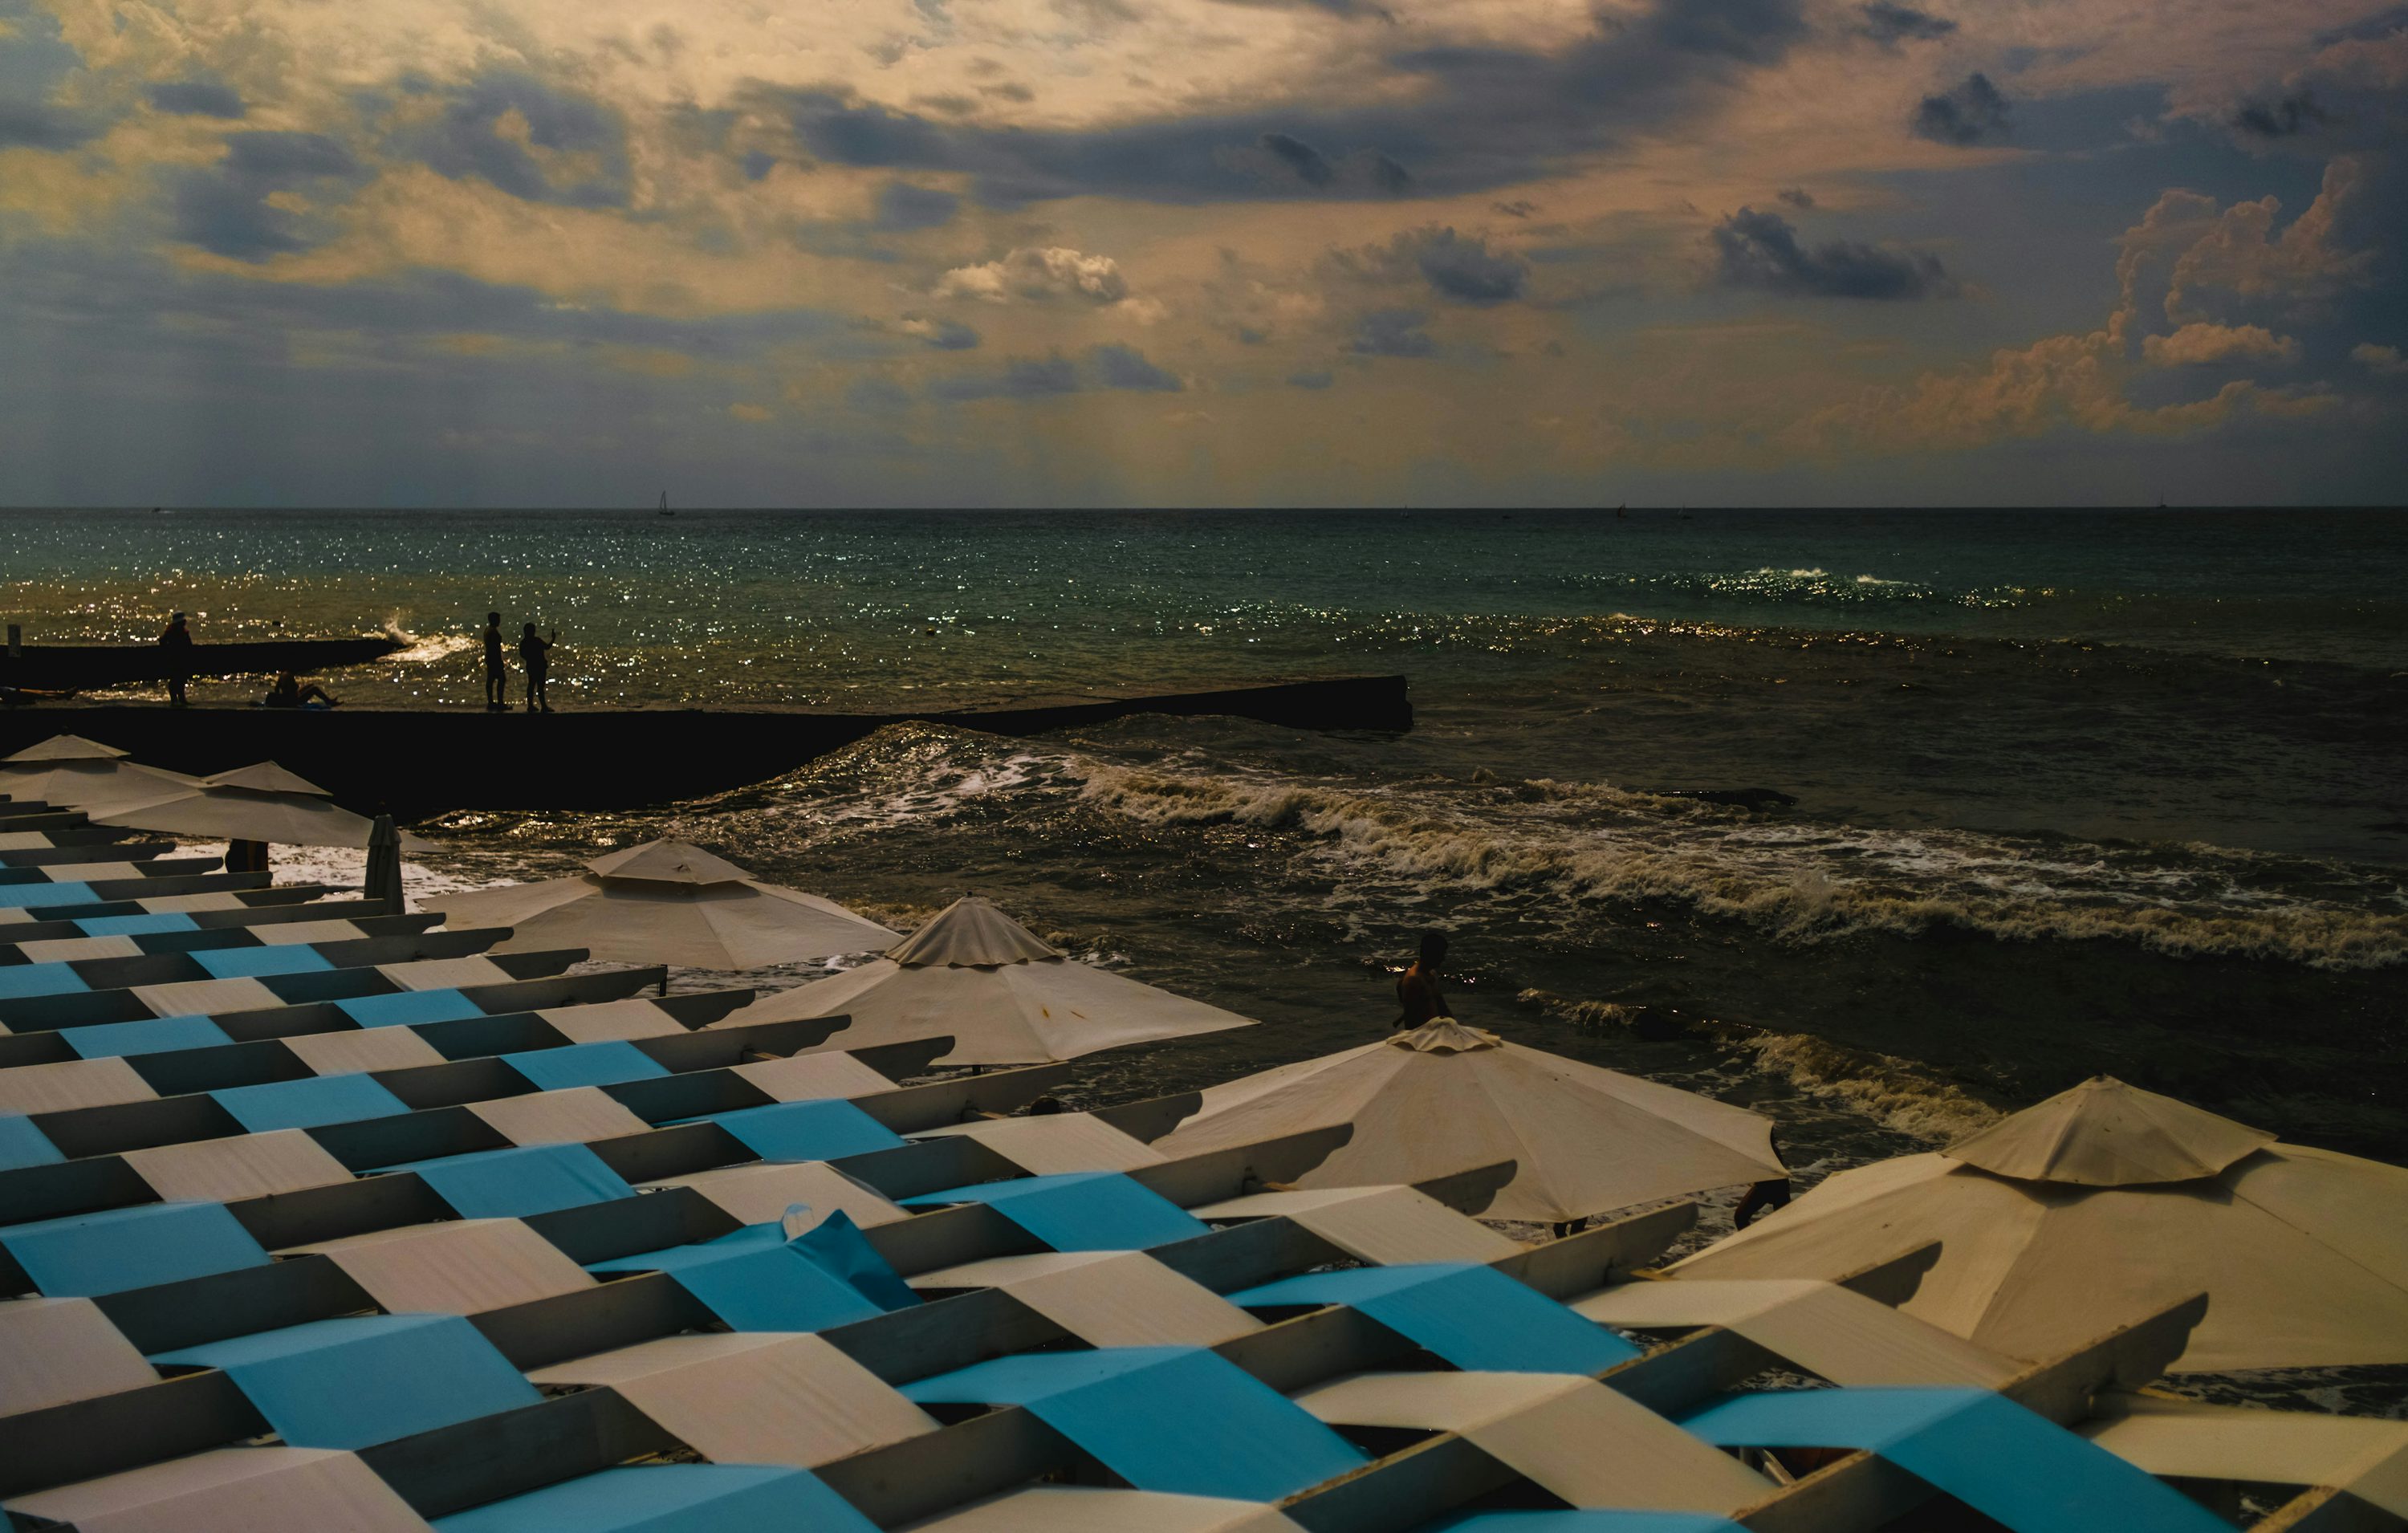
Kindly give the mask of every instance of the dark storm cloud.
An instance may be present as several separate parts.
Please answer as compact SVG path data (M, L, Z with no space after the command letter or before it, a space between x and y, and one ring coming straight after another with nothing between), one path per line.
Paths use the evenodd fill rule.
M2267 139L2292 137L2314 131L2325 125L2329 117L2312 93L2302 91L2270 101L2244 102L2232 115L2230 126L2246 136Z
M743 153L738 162L741 172L748 181L763 180L779 163L778 156L764 150L754 150Z
M300 193L317 200L342 194L366 177L365 169L342 144L322 135L291 132L243 132L227 136L224 157L213 167L179 172L169 180L173 233L178 239L233 259L256 262L309 249L331 236L332 230L310 217L273 205L268 199L280 193Z
M1328 185L1335 176L1335 171L1325 157L1310 145L1288 135L1274 132L1263 134L1258 141L1260 147L1289 166L1300 179L1310 185L1321 187Z
M1416 358L1431 356L1436 351L1435 343L1423 328L1429 317L1423 311L1407 308L1380 309L1362 316L1348 350L1362 355Z
M1916 136L1944 144L1967 148L2005 136L2011 127L2009 103L1985 75L1976 71L1951 91L1923 97L1910 123Z
M1152 364L1140 351L1125 346L1111 344L1096 347L1089 355L1104 386L1119 390L1143 392L1182 392L1183 384L1177 376Z
M1897 300L1954 295L1957 287L1936 256L1884 249L1853 241L1834 241L1810 249L1799 240L1794 226L1777 214L1743 208L1712 232L1718 261L1716 279L1722 286L1757 288L1789 295Z
M1273 197L1377 197L1483 191L1526 181L1635 131L1657 131L1699 105L1699 98L1752 70L1775 64L1808 33L1799 0L1656 0L1652 7L1553 53L1508 49L1417 49L1390 54L1389 67L1417 79L1409 98L1348 108L1300 102L1242 113L1161 119L1086 131L999 128L901 111L836 90L757 93L754 107L781 113L808 155L848 166L968 174L979 201L997 208L1085 194L1178 204Z
M1335 380L1334 374L1328 371L1301 371L1289 375L1285 381L1291 386L1307 391L1320 391L1331 388Z
M1893 48L1906 41L1935 41L1956 32L1959 23L1888 0L1874 0L1859 7L1863 18L1859 32L1885 46Z
M556 89L526 73L494 70L461 86L437 120L403 131L397 147L452 179L480 179L522 200L587 208L624 207L628 200L630 179L624 123L616 113L582 96ZM517 141L521 123L526 143Z
M1777 193L1777 196L1780 201L1801 210L1812 210L1816 205L1816 200L1810 192L1802 188L1789 188Z
M59 107L51 99L62 80L83 64L80 54L63 40L57 18L16 0L0 0L0 149L28 149L56 151L74 149L98 136L108 125L93 115Z
M173 115L203 116L222 120L240 120L246 115L246 105L237 92L219 82L195 79L155 83L149 88L148 97L154 109Z
M913 231L940 227L953 221L962 200L953 193L940 190L919 187L909 182L896 181L888 183L880 195L874 225L879 229L892 232Z

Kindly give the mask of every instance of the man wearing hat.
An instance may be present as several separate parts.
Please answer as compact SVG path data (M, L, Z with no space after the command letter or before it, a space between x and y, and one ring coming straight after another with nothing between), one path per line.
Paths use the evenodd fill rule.
M170 706L179 708L189 706L185 689L191 674L191 652L194 642L187 626L187 613L177 611L171 615L171 622L159 637L158 643L166 652L167 680Z

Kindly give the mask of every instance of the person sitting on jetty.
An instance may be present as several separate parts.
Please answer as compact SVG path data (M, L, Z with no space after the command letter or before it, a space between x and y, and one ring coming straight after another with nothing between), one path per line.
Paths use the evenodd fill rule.
M1438 980L1448 947L1447 938L1436 931L1426 933L1420 942L1417 960L1397 980L1396 990L1401 1011L1391 1026L1397 1028L1415 1028L1435 1018L1452 1015L1441 993Z
M187 624L187 613L175 610L168 624L156 640L165 653L170 707L180 708L189 706L186 689L192 671L192 652L194 641Z
M507 709L507 676L504 637L501 628L501 613L491 611L483 636L485 703L489 711Z
M284 670L262 700L262 707L280 709L329 709L339 706L339 702L316 682L303 684L292 670Z
M551 711L546 694L550 648L558 637L554 629L549 638L539 637L535 623L529 622L523 625L523 635L518 647L525 672L526 711Z

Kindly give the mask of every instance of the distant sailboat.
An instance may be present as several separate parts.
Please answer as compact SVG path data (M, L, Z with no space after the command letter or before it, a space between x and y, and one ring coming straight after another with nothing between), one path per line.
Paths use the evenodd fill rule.
M661 516L673 516L677 514L669 508L666 490L661 494L657 514Z

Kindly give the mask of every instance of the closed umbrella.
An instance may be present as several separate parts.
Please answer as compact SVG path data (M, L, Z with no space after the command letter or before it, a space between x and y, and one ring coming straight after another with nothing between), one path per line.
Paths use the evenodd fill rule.
M44 802L61 809L94 811L153 799L197 782L198 779L131 762L124 752L75 735L60 735L0 760L0 794L18 800Z
M988 1066L1061 1061L1109 1048L1252 1025L1254 1020L1071 960L981 897L968 896L949 907L880 960L760 1000L714 1024L720 1026L843 1015L852 1023L819 1045L824 1049L849 1049L951 1036L954 1046L938 1064Z
M897 934L825 898L758 881L743 868L687 843L663 839L595 860L577 877L444 895L428 903L452 925L511 926L514 933L495 952L533 951L567 945L585 947L595 958L722 969L744 969L876 950L895 940Z
M1340 1124L1354 1125L1351 1139L1296 1182L1304 1188L1411 1183L1511 1159L1517 1172L1484 1212L1493 1218L1565 1223L1649 1200L1786 1176L1771 1147L1770 1120L1695 1094L1514 1044L1450 1018L1440 1018L1375 1043L1259 1073L1203 1091L1200 1109L1154 1146L1173 1158Z
M372 823L363 881L363 897L398 913L404 909L405 895L402 874L400 838L392 815L378 815Z
M2042 1360L2200 1291L2211 1303L2174 1371L2408 1363L2408 1168L2278 1141L2271 1135L2101 1076L1942 1152L1904 1156L1834 1175L1798 1201L1676 1266L1677 1278L1832 1278L1937 1239L1939 1257L1903 1310L2008 1356Z

